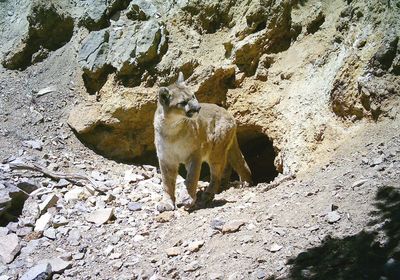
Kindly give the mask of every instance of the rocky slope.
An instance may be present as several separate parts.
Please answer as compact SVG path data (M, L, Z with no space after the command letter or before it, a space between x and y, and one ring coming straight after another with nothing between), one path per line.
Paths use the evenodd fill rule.
M395 1L268 1L191 1L148 1L138 0L78 1L58 0L46 1L0 1L0 159L0 279L172 279L398 279L400 274L399 231L400 132L399 112L400 74L399 18L400 4ZM160 198L161 189L153 143L152 122L158 87L174 82L181 70L200 101L215 103L228 109L237 119L239 141L258 185L248 189L233 181L229 189L218 195L212 206L188 213L180 209L172 213L156 214L154 205ZM200 191L207 183L201 182Z

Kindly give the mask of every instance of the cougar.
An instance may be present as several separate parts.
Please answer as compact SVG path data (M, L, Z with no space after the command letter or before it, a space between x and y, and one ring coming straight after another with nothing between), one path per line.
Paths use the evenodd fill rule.
M187 176L184 183L186 187L182 196L182 203L187 210L191 208L196 204L197 187L202 163L207 162L210 168L211 180L204 193L204 200L211 201L219 190L224 173L231 175L228 171L230 166L238 173L241 181L252 183L250 170L239 148L236 133L236 124L232 115L223 108L213 104L199 103L184 81L183 73L179 73L178 82L168 87L161 87L159 90L157 107L154 118L155 138L155 144L162 176L163 198L156 208L159 212L175 210L175 187L179 166L182 162L186 168Z

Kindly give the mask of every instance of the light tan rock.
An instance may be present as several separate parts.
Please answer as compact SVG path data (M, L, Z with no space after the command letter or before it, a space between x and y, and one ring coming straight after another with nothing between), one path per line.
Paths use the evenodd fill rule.
M106 209L102 209L96 210L86 216L86 220L89 222L95 223L95 224L99 225L103 224L107 222L113 217L114 213L114 208L104 208Z

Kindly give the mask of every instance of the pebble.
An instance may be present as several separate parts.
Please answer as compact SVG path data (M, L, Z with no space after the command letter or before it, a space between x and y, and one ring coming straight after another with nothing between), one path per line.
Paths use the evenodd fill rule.
M84 193L84 189L81 187L75 187L69 191L68 192L64 194L64 199L66 202L70 202L79 200L80 198Z
M236 220L235 221L231 221L227 223L224 224L222 228L222 233L233 233L239 231L239 230L245 223L244 221Z
M19 228L16 232L16 233L19 237L23 237L31 233L33 229L30 227L21 227L23 228Z
M279 251L284 247L280 245L279 245L275 243L274 244L273 243L269 249L270 252L275 252Z
M55 187L60 188L66 187L71 183L65 179L60 179L55 185Z
M180 255L182 252L181 248L177 247L173 247L166 249L167 256L171 257Z
M222 231L223 225L226 223L223 220L219 219L216 218L211 221L211 228L215 230Z
M174 212L172 211L165 211L167 212L163 212L159 214L155 217L155 220L160 223L163 223L171 221L174 217Z
M57 215L53 218L52 224L54 228L55 228L68 224L69 221L63 216Z
M267 273L263 270L260 270L256 271L255 275L257 279L266 279L267 277Z
M199 261L192 261L192 262L185 266L183 269L185 272L191 272L195 271L201 267L198 262Z
M34 149L41 151L42 149L42 142L37 140L25 140L27 141L23 141L22 144L23 146Z
M110 254L109 258L113 260L116 259L120 259L122 255L121 253L114 253Z
M196 252L203 246L205 242L202 240L195 240L197 241L190 242L188 245L188 250L191 252Z
M341 218L340 214L336 211L332 211L327 213L326 218L327 222L331 224L336 222L340 220Z
M128 169L130 170L125 171L124 177L124 181L127 183L130 183L139 181L144 179L144 176L139 174L135 174L133 169Z
M83 253L78 253L76 254L75 254L71 257L75 260L82 260L83 259L85 254Z
M355 181L352 185L352 189L356 188L361 186L367 182L368 182L368 179L360 179L362 180Z
M118 270L122 267L123 263L121 260L118 260L114 262L112 266L115 270Z
M128 209L132 211L138 211L142 210L142 204L137 202L129 202L128 205Z
M209 279L212 280L220 280L224 279L224 275L223 273L213 272L209 274Z
M89 222L95 223L96 225L100 225L105 223L109 221L114 215L114 208L107 208L103 209L100 209L88 214L85 219Z

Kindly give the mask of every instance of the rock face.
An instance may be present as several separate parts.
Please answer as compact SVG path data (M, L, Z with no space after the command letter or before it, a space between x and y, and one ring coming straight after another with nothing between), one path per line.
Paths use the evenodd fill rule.
M74 23L72 17L63 13L50 3L41 3L37 2L32 6L27 18L29 26L27 31L23 36L18 46L7 54L3 62L3 66L10 69L24 69L30 65L41 61L47 57L50 51L53 51L59 48L69 41L73 33Z
M5 46L3 65L11 69L23 69L34 63L44 60L67 42L73 47L81 70L78 83L84 82L86 99L72 110L68 122L82 141L104 156L123 161L138 160L149 164L154 155L152 121L156 103L157 87L168 85L176 80L178 72L182 71L188 83L201 102L211 102L227 108L237 119L240 145L257 147L244 156L256 159L268 154L271 159L267 166L250 167L254 169L272 169L268 181L278 173L293 173L304 170L312 163L319 161L342 137L348 123L364 119L376 121L385 118L395 118L398 114L400 85L399 24L399 5L373 1L282 1L236 1L232 0L214 1L171 1L115 0L98 2L86 0L82 1L55 1L51 4L20 2L27 8L20 23L20 32L13 37L7 31L2 36L11 39ZM259 145L261 137L267 140ZM11 4L3 4L9 10ZM52 21L58 22L53 29Z
M143 73L153 64L160 60L166 49L167 35L163 23L150 16L154 15L154 8L151 4L144 2L139 3L135 2L123 13L117 21L112 21L111 26L108 28L96 31L90 33L83 43L78 56L79 62L84 72L83 77L86 87L90 93L94 93L101 89L107 79L109 73L116 72L118 78L127 85L136 86L140 84Z

